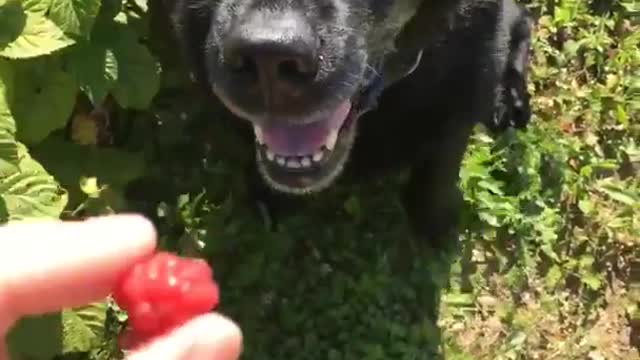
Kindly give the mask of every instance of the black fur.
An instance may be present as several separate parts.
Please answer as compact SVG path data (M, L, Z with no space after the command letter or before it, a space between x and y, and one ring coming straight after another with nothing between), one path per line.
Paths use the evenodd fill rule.
M530 20L524 9L510 0L169 0L170 10L177 34L195 79L214 102L213 86L217 83L223 95L231 97L235 113L251 113L253 124L262 122L261 115L273 113L276 121L304 124L311 121L314 113L335 105L345 98L354 98L363 113L357 120L353 144L344 139L345 162L329 163L325 174L309 175L307 181L322 179L323 184L298 192L290 190L305 180L296 172L279 177L291 182L278 184L272 179L265 181L265 170L259 172L253 163L259 197L269 197L269 206L274 204L272 189L293 193L318 192L337 181L358 181L401 169L411 169L411 177L404 192L408 214L413 228L419 236L434 244L454 233L461 199L457 183L461 162L474 124L481 122L494 131L501 131L511 126L524 129L530 117L527 71L530 40ZM315 80L300 87L302 94L287 106L265 107L260 99L264 94L249 95L247 84L237 81L224 65L224 48L232 26L253 26L252 17L259 16L268 20L294 12L305 30L310 27L324 43L318 50L319 63ZM422 54L418 67L406 77L402 77L421 50ZM237 118L237 125L251 135L249 121Z

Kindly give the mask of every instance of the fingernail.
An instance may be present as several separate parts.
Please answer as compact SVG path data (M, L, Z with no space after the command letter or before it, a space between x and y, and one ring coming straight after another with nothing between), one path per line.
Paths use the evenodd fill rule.
M141 215L132 213L124 213L122 214L116 214L104 215L87 218L84 222L102 226L108 226L123 225L153 227L152 221Z
M95 231L103 231L107 233L111 233L120 229L126 229L127 238L146 237L150 236L154 238L156 237L156 230L154 225L150 220L143 216L136 214L117 214L113 215L108 215L89 218L84 221L84 224L90 225Z
M193 320L176 330L166 337L153 342L143 349L139 349L130 354L127 360L172 360L176 359L183 360L237 360L242 350L242 336L239 328L231 321L218 314L213 314L202 315L198 318Z
M193 338L193 342L185 352L185 356L180 359L183 360L237 360L242 352L242 345L241 336L227 328L226 335L220 335L216 336L210 333L200 333L197 337ZM211 341L211 338L215 338L215 341ZM239 328L236 332L240 333Z

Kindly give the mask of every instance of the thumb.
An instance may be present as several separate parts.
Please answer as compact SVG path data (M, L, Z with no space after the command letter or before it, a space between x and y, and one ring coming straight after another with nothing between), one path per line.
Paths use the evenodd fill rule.
M165 336L152 342L148 345L129 354L125 360L238 360L242 351L242 333L235 323L219 314L212 313L197 317Z

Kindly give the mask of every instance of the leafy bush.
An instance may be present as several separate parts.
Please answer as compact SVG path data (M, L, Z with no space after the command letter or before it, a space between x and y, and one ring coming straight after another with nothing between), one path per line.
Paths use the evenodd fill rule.
M637 264L640 233L640 28L636 16L640 10L636 1L527 1L537 18L530 89L533 95L534 123L529 130L493 138L478 127L460 175L465 198L461 254L416 254L412 267L398 274L391 260L405 243L404 220L398 200L390 189L396 178L366 187L333 189L324 202L313 205L314 218L301 215L288 220L275 232L266 232L263 220L253 217L240 169L223 159L247 155L214 119L221 114L194 93L160 8L143 0L0 0L0 223L36 218L75 218L122 211L142 211L157 223L163 248L210 258L222 285L222 311L237 319L246 334L246 358L351 359L425 359L425 352L443 348L451 359L589 358L624 359L638 358L640 323L636 310L640 297L633 265ZM15 352L41 357L111 359L120 356L113 341L125 318L109 300L80 309L70 309L57 316L24 321L9 338ZM61 335L41 346L24 346L24 337L51 328Z

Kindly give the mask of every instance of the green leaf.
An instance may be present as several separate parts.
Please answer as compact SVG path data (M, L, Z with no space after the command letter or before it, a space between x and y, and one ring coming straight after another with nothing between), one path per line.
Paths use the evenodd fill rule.
M14 137L15 129L15 124L9 107L9 103L12 98L13 92L13 72L7 60L0 59L0 177L6 174L12 173L18 171L18 148Z
M497 217L493 214L487 211L481 210L480 210L477 215L482 220L488 224L494 227L499 227L500 223Z
M91 304L81 308L63 310L62 314L63 332L64 337L63 348L63 353L72 352L87 352L91 350L102 340L106 315L107 307L106 302L100 302Z
M136 35L131 29L120 26L121 30L113 46L114 53L118 64L118 76L117 83L113 91L114 97L121 106L134 109L146 109L158 91L160 86L160 65L145 46L139 42Z
M27 12L39 15L45 15L50 8L51 4L51 0L21 0L22 4L22 8Z
M160 66L147 47L140 43L138 36L131 26L114 21L101 19L96 25L91 44L83 44L84 49L79 49L71 55L71 61L77 69L78 77L84 92L88 94L94 102L99 102L106 92L110 92L122 107L136 109L147 109L160 87Z
M7 340L11 359L52 359L61 353L63 339L62 338L62 326L60 312L37 316L27 317L20 320L12 329L9 333Z
M18 147L20 160L18 166L19 171L11 174L0 177L0 220L7 221L44 218L58 218L63 210L67 203L67 193L59 185L52 176L48 174L44 168L28 154L27 148L18 142Z
M591 214L596 208L594 203L591 199L587 198L585 198L578 201L578 208L585 214Z
M87 36L91 31L95 19L99 12L101 4L101 0L51 0L51 4L49 14L50 19L61 29L65 32L74 35Z
M145 12L149 11L148 10L148 1L146 0L134 0L135 4L142 10Z
M5 130L11 134L15 134L15 122L10 109L10 105L14 96L14 74L13 69L9 61L0 58L0 130Z
M74 44L74 40L66 36L62 30L42 13L43 7L33 7L34 11L30 11L22 2L13 0L6 3L0 8L0 57L12 59L20 59L31 58L49 54L71 45Z
M499 182L495 181L491 182L483 180L482 180L478 182L478 186L484 189L486 189L498 195L503 195L504 193L500 187L501 185Z
M621 188L622 185L618 185L608 180L602 180L597 186L598 189L609 196L612 199L626 205L633 206L640 203L640 199L638 195L632 191Z
M12 108L17 127L17 136L19 140L29 144L41 141L53 131L64 127L72 113L76 98L77 86L74 76L63 68L63 64L59 58L51 58L47 57L20 62L16 68L16 77L21 80L15 83L15 98Z
M546 275L544 280L547 287L551 289L555 288L558 284L563 278L563 276L562 269L557 265L553 265L549 270Z
M356 196L351 196L345 201L344 206L344 208L347 213L352 216L357 220L361 219L362 215L362 205L359 198Z
M602 285L602 281L600 277L597 275L593 273L585 273L587 274L582 274L581 279L582 282L586 285L592 290L596 290L600 289Z
M448 293L443 300L447 305L452 306L473 306L475 301L475 297L471 294L461 293Z
M0 177L13 173L18 171L18 163L19 161L17 144L12 134L5 130L0 129Z
M79 44L69 55L72 70L74 73L81 89L89 98L93 104L100 104L105 98L116 84L118 76L118 64L112 49L95 42Z

